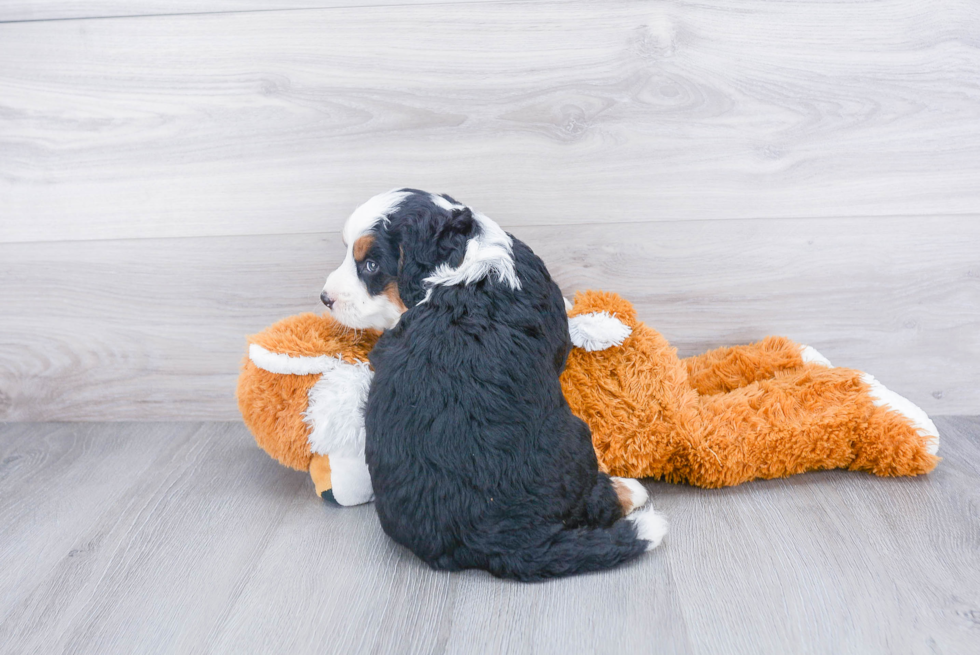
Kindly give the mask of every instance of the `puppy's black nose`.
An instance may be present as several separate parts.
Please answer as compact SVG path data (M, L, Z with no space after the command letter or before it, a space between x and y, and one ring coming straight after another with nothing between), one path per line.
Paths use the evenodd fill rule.
M334 300L330 298L326 291L324 291L320 294L320 298L322 302L328 309L332 309L333 303L334 305Z

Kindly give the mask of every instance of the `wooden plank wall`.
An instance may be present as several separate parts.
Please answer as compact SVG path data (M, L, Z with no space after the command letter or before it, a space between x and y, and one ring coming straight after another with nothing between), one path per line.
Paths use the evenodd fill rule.
M233 389L246 335L291 312L315 310L322 279L342 255L337 232L352 208L377 191L403 185L448 192L490 215L540 252L565 290L600 288L620 291L685 354L778 332L812 344L836 363L866 369L934 414L980 413L980 5L972 0L774 3L761 0L682 2L387 2L245 2L9 0L0 7L0 419L236 419Z

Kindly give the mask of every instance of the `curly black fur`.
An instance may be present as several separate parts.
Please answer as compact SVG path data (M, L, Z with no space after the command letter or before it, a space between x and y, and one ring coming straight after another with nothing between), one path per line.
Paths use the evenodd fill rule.
M497 576L529 581L609 568L643 553L646 548L633 523L625 519L609 476L599 471L588 426L571 413L558 381L571 345L562 295L542 262L523 242L513 239L513 257L522 288L516 291L493 275L470 285L434 286L427 301L424 279L441 263L460 264L468 241L481 230L468 208L445 210L420 192L411 196L385 223L376 225L373 257L380 265L374 289L394 279L409 310L381 337L369 357L375 373L366 408L366 456L374 488L378 515L384 531L436 569L481 568Z

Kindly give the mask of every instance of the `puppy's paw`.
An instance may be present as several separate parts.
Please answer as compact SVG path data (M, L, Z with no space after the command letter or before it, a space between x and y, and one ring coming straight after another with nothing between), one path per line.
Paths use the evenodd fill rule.
M870 386L870 394L876 406L883 406L904 416L918 433L926 441L926 449L929 454L936 455L939 447L940 436L934 423L922 409L904 397L888 389L871 375L864 372L861 380Z
M668 530L668 521L664 516L655 511L653 507L646 507L641 510L630 515L625 519L634 523L639 538L648 541L647 550L649 551L657 547L662 541Z
M815 349L810 346L802 345L800 354L804 363L812 363L827 367L828 368L834 368L830 361Z
M624 516L645 505L649 497L647 491L638 480L618 477L611 477L612 483L620 504L623 509Z

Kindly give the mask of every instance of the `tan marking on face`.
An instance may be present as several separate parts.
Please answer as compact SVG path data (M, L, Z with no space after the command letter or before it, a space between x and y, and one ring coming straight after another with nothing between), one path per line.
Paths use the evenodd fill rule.
M402 312L407 311L407 308L400 296L398 288L397 281L393 280L386 285L383 293L389 300L394 305Z
M375 237L371 235L367 235L359 238L353 243L352 253L355 260L359 262L363 261L374 242Z
M613 478L612 483L624 515L629 514L634 508L631 490L623 483L619 480Z

